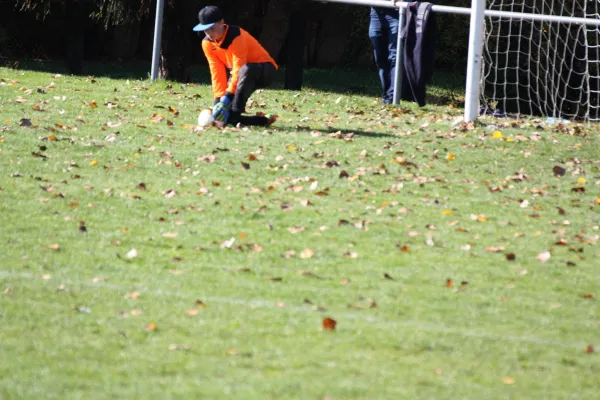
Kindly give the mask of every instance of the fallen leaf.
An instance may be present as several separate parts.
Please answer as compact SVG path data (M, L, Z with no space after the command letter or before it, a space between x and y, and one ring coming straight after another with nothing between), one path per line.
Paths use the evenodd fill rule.
M499 252L504 250L504 247L502 246L489 246L491 247L486 247L483 249L487 252Z
M504 379L503 377L503 383L509 385L511 385L515 383L515 380L513 378L509 377L505 377Z
M288 228L288 231L293 234L301 232L305 230L305 227L301 226L293 226Z
M241 164L244 169L249 170L250 168L250 164L245 162L241 162Z
M323 318L322 324L323 330L327 331L331 331L335 330L337 323L336 321L330 318L325 318L324 320Z
M202 308L206 308L207 306L202 300L198 299L195 302L196 307Z
M127 259L128 258L131 259L137 257L138 255L137 249L133 248L126 254Z
M551 253L548 251L536 255L538 256L535 257L543 263L547 262L551 257Z
M171 269L170 272L172 274L177 276L178 275L182 275L186 272L184 271L175 269Z
M305 259L307 259L312 257L316 254L315 253L312 249L308 248L305 248L300 254L300 258Z
M554 166L553 169L554 174L558 176L564 176L566 172L567 171L563 168L559 166Z
M123 297L126 299L137 299L140 295L140 293L136 291L133 292L128 294Z
M509 253L505 254L506 259L510 261L514 261L516 259L516 255L513 253Z
M449 153L446 155L446 159L449 160L455 160L456 158L456 156L454 154L450 153Z
M162 234L163 237L168 238L175 238L179 235L178 234L177 232L166 232Z
M451 279L447 279L446 283L446 287L451 288L453 287L453 281Z
M168 349L172 351L177 350L189 351L190 349L190 347L185 345L171 344L168 347Z
M155 331L157 328L157 324L153 322L146 325L145 325L144 329L147 331Z
M230 347L227 351L227 354L230 355L236 355L240 352L238 350L231 348Z
M228 240L223 241L220 245L220 248L228 248L228 249L232 247L232 246L235 241L235 237L232 237Z
M190 309L184 312L188 316L194 316L199 314L199 310L197 309Z
M583 298L590 299L594 298L595 297L594 293L584 293Z
M58 250L60 249L60 245L56 243L54 244L48 245L48 248L54 250Z
M593 346L591 345L587 345L585 349L585 353L590 354L595 352L595 350Z

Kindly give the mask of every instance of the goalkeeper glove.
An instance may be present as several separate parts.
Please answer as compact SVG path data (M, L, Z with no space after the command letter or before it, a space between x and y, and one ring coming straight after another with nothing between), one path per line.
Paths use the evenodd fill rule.
M233 95L227 93L220 98L218 102L213 107L213 111L212 115L215 120L223 124L226 124L229 117L229 113L231 108L231 103Z

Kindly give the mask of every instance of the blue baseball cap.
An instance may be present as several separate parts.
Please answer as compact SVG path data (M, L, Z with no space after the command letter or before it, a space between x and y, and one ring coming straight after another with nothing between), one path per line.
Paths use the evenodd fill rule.
M203 31L208 29L214 25L218 22L223 19L221 11L218 7L214 6L205 6L199 13L198 17L200 23L193 28L193 31Z

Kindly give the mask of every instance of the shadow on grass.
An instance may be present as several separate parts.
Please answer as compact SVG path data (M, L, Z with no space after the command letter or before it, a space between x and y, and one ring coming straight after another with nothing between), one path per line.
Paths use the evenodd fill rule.
M307 126L297 125L293 127L289 126L282 126L274 125L275 128L280 131L297 132L301 132L309 134L313 131L318 131L327 134L338 133L342 141L345 137L350 138L354 135L355 136L361 136L377 138L397 138L397 136L391 134L385 133L374 132L366 131L358 129L351 129L331 127L314 129Z
M303 74L303 90L334 93L338 94L371 96L375 98L381 96L379 78L375 69L346 68L312 69L305 68ZM114 79L149 80L151 65L149 61L134 60L119 62L84 62L82 76L104 77ZM442 106L451 104L458 105L464 93L464 78L459 75L436 71L432 84L428 86L427 100L428 104ZM70 74L63 60L41 60L33 59L13 60L0 58L0 66L21 70L30 70L54 74L58 73L66 75ZM208 67L204 65L194 65L190 71L190 79L192 83L210 85L211 81ZM280 90L284 90L285 66L278 69L277 78L270 88Z

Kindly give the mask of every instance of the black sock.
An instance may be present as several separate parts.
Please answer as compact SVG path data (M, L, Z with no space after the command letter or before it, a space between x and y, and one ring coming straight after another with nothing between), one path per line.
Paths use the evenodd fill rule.
M229 117L228 123L234 125L238 123L248 126L267 126L269 121L267 117L263 116L251 116L241 115L241 113L235 111L231 111Z

